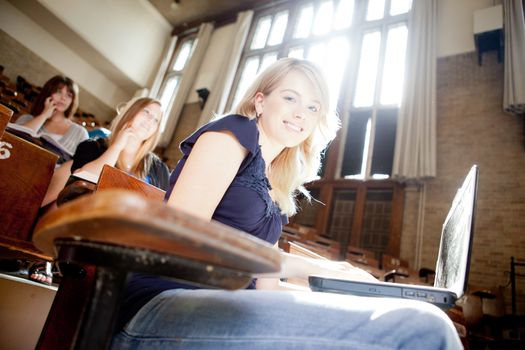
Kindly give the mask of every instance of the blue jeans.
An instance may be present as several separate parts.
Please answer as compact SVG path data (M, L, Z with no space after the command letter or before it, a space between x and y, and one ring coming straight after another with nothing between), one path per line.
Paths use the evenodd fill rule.
M268 349L274 350L285 349L311 350L328 349L362 349L366 350L403 349L417 350L444 349L463 349L456 330L447 316L435 306L422 302L408 300L381 298L369 298L326 293L247 290L232 291L212 290L190 290L176 289L163 292L146 304L113 340L112 349L247 349L251 350Z

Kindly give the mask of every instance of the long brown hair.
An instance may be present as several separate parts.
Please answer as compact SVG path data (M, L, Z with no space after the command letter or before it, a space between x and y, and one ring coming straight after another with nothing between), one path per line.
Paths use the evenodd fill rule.
M119 133L123 131L127 126L135 117L138 113L151 104L157 104L161 106L160 101L147 97L142 97L133 99L124 104L122 108L117 108L117 115L111 124L111 135L109 138L109 143L110 145L116 140ZM138 177L145 179L151 166L154 157L151 153L157 145L160 138L160 127L161 121L160 119L155 133L143 142L135 156L133 164L130 171ZM119 159L117 162L117 168L124 169L124 166ZM162 119L162 113L159 117Z
M40 93L33 104L30 114L34 116L38 116L43 112L45 105L45 100L50 96L60 89L65 86L69 92L73 95L72 101L70 105L64 114L67 118L71 118L77 110L78 106L78 93L79 89L77 84L69 78L61 75L57 75L48 80L44 85Z
M340 126L339 117L331 110L328 85L319 67L311 61L289 58L284 58L275 62L262 72L258 76L250 86L234 111L251 119L256 118L255 103L255 97L258 92L268 95L272 92L290 71L296 71L301 73L312 83L321 102L320 111L321 118L310 136L300 145L290 148L286 148L270 163L268 177L274 192L274 196L282 212L291 215L295 214L296 210L295 195L302 193L309 198L309 194L303 185L316 179L321 163L321 154L327 146L330 141L334 139Z

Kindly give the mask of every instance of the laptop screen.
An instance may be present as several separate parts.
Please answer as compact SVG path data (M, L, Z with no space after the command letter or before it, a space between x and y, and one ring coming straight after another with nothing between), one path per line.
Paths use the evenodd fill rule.
M474 220L474 216L477 187L478 167L474 165L467 176L463 184L456 194L451 208L444 222L442 232L439 253L436 268L434 287L445 288L455 292L458 298L463 295L466 288L470 262L470 253L471 249Z

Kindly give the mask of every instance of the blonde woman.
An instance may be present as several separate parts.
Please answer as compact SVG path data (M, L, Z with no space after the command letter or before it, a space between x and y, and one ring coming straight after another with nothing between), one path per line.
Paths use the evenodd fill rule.
M157 145L160 135L160 120L162 116L160 102L150 98L138 98L125 103L122 107L117 109L117 115L111 125L111 136L107 139L102 138L86 140L79 145L72 160L66 162L60 167L56 169L42 204L42 208L53 202L66 184L71 174L80 171L87 171L97 178L105 164L114 166L131 174L138 178L164 190L169 188L169 171L166 165L152 152Z
M112 347L116 349L363 349L431 349L460 348L461 344L452 323L443 312L433 306L419 302L337 295L300 290L281 282L281 278L315 275L334 276L350 279L374 279L365 272L346 263L316 260L283 254L281 272L271 276L262 276L252 283L248 290L232 291L197 289L160 277L137 275L128 284L117 326L120 332L114 337ZM327 86L317 67L310 62L288 58L277 61L261 74L252 84L233 115L229 115L205 125L181 143L183 157L171 175L168 206L206 220L216 220L244 231L277 246L283 223L296 211L294 196L300 191L305 192L301 185L317 176L320 153L334 136L338 126L337 118L330 112Z
M167 167L153 152L158 142L160 135L160 122L162 115L160 102L150 98L137 98L126 103L118 112L117 116L113 121L111 127L111 136L107 139L87 140L79 145L71 166L71 172L86 171L98 177L106 164L116 167L144 181L164 190L168 190L168 182L169 172Z

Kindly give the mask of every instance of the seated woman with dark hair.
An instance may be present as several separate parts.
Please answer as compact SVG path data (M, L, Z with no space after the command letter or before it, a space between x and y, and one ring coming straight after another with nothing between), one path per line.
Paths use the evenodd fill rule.
M70 155L74 153L79 143L89 138L86 128L74 123L71 119L78 107L78 86L68 77L58 75L53 77L44 84L41 92L36 99L31 109L30 114L25 114L21 116L16 120L16 124L22 125L32 130L36 133L48 135L56 141L66 152L53 148L51 150L60 156L59 164L71 158Z

